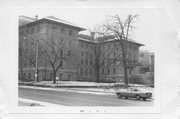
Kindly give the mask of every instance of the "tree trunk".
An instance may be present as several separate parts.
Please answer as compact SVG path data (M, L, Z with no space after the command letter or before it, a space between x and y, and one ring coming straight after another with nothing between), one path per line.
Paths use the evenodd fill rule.
M129 83L127 73L127 65L126 52L126 48L125 50L126 47L124 41L121 46L122 48L123 62L124 76L124 81L125 85L128 85Z
M39 82L39 69L37 69L37 80L35 81Z
M124 79L125 85L128 85L129 83L127 73L127 68L128 67L124 66Z
M55 70L53 70L53 84L56 84L56 75L57 71Z

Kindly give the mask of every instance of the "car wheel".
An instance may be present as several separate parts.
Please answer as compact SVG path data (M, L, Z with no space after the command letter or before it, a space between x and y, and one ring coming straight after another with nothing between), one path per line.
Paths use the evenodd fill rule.
M146 101L146 98L143 98L144 101Z
M139 100L142 98L138 95L136 95L136 99Z
M125 99L128 99L127 95L126 97L125 95Z
M122 96L119 92L117 95L118 98L121 98Z

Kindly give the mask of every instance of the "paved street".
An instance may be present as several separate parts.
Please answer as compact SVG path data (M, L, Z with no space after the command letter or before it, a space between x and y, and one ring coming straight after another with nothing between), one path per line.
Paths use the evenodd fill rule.
M141 101L133 99L119 99L114 95L97 95L81 93L72 92L60 91L62 92L56 91L36 89L23 88L19 88L19 97L22 98L30 99L35 100L47 102L66 106L151 106L153 105L153 101L148 100L146 101Z

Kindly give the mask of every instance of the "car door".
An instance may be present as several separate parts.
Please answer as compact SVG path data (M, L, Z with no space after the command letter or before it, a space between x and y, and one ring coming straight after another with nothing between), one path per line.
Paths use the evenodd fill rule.
M132 93L131 97L136 97L136 95L138 92L138 90L136 89L132 89Z
M131 88L130 91L129 97L133 97L134 95L133 88Z
M129 87L126 91L126 92L125 96L130 97L131 97L131 89Z

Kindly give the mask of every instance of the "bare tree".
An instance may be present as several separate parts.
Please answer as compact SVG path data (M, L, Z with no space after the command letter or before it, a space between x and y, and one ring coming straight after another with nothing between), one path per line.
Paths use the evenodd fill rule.
M101 46L105 45L102 43L104 42L100 43L102 41L99 41L98 37L98 33L100 32L96 31L93 31L95 32L90 31L91 39L94 43L94 61L95 61L93 65L95 73L96 82L100 82L100 69L105 68L107 68L110 64L108 55L109 55L108 51L110 50L106 48L105 49Z
M112 58L117 61L121 61L123 65L124 77L125 84L128 85L129 81L128 80L128 64L127 49L127 45L130 38L132 34L133 30L135 27L133 25L135 21L135 19L139 16L137 15L128 15L128 16L124 21L117 15L113 16L109 16L112 18L100 27L98 28L99 34L99 36L107 37L112 36L112 38L110 39L118 40L121 47L116 47L118 48L113 50L115 51L119 51L120 53L116 52L116 57Z
M93 65L94 69L95 72L94 72L96 80L96 82L99 82L99 72L100 66L99 62L100 58L100 48L98 43L96 43L96 37L95 39L96 32L94 32L90 31L91 38L94 44L94 61Z
M67 60L73 55L71 51L67 46L65 40L57 37L55 37L52 35L48 35L48 38L46 39L41 39L39 47L40 52L42 53L42 57L47 61L48 61L52 68L53 72L53 82L55 85L56 81L56 75L58 70L63 67L63 62Z

